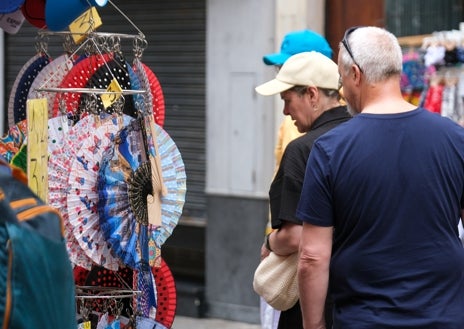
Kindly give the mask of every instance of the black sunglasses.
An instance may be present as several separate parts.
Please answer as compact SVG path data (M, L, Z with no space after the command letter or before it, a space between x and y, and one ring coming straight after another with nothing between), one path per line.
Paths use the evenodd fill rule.
M358 66L359 70L363 73L363 71L359 64L358 64L354 58L353 54L348 42L348 39L347 39L350 34L360 27L361 26L357 26L347 29L341 42L342 42L343 45L351 58L353 60L354 64Z

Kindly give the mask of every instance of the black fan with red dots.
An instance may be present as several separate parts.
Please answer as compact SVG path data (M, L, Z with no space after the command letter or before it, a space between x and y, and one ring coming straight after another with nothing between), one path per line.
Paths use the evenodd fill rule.
M162 259L159 267L151 267L156 286L157 294L157 300L158 308L157 308L155 321L167 328L171 328L175 316L177 304L176 287L174 278L168 264ZM74 272L74 277L76 285L105 287L126 288L126 284L132 283L133 277L133 270L127 267L120 269L117 273L99 266L93 266L90 271L84 269L80 267L75 267ZM128 315L123 313L131 307L129 300L124 307L122 315ZM98 310L98 301L95 301L94 310Z

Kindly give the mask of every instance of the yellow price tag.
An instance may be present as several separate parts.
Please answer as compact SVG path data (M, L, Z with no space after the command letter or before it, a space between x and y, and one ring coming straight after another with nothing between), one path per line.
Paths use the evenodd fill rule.
M98 27L102 25L102 21L95 7L91 7L77 18L69 25L69 29L72 34L75 43L79 44L83 41L88 33L93 31L97 29Z
M109 93L101 95L101 99L103 103L105 109L112 105L122 94L122 89L119 84L116 78L114 78L109 85L107 89L106 89Z
M86 321L84 322L83 322L79 324L78 325L78 329L91 329L91 321Z
M46 98L44 98L27 100L27 151L27 170L28 184L31 190L39 196L44 202L48 202L48 107Z

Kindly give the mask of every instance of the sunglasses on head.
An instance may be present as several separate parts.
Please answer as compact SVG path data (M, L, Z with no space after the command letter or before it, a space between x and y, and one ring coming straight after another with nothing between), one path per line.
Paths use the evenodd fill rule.
M359 26L354 26L356 27L352 27L346 30L343 38L341 42L345 48L351 58L356 66L358 66L359 70L363 73L363 71L360 66L356 61L354 58L352 51L348 42L348 39L349 35L357 29L361 27Z

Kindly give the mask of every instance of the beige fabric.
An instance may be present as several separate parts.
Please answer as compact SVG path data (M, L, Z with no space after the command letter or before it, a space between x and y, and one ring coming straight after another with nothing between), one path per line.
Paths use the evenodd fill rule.
M255 292L259 295L270 305L275 309L283 311L287 310L294 306L298 300L297 265L298 257L298 253L294 253L288 256L281 256L271 252L268 257L262 260L256 270L254 275L253 286Z

